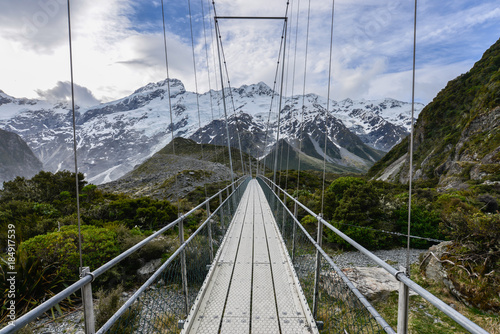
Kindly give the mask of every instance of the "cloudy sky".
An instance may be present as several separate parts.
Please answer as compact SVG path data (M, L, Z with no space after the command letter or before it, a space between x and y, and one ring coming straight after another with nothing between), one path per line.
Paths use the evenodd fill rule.
M77 104L88 105L124 97L147 83L162 80L166 75L162 28L161 0L71 0L73 38L74 76L77 87ZM332 74L332 99L374 99L390 97L406 101L411 100L411 81L413 30L413 0L335 0ZM12 96L55 100L68 98L69 64L68 29L66 0L0 0L0 89ZM497 0L419 0L417 27L417 77L416 96L418 101L429 103L448 81L470 69L488 47L500 37L500 7ZM213 9L211 0L164 0L170 76L182 80L188 90L203 92L216 87L216 48L213 43ZM331 10L332 0L290 0L287 57L287 95L302 93L305 72L305 91L327 96ZM220 20L220 28L232 87L263 81L272 87L274 79L283 25L282 20ZM286 0L215 0L218 16L284 16L287 9ZM195 64L192 55L190 19L193 25ZM307 62L305 62L306 30L309 21ZM195 86L194 64L198 81Z

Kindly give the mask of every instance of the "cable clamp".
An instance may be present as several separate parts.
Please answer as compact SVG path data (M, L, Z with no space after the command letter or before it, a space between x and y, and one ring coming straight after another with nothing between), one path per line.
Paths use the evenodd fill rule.
M398 281L402 282L401 281L399 277L400 274L404 274L406 277L410 277L409 276L406 271L406 269L403 269L398 271L395 273L395 277Z
M89 275L93 278L92 279L90 283L93 283L95 281L95 277L94 273L89 271L90 272L86 272L84 276L82 278L88 275Z

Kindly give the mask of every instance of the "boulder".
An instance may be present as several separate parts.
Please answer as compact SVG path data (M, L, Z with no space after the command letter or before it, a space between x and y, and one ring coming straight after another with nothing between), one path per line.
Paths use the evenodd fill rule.
M354 268L349 268L343 269L343 271L356 288L371 302L380 302L387 299L391 292L399 290L399 281L384 269L376 267L356 267Z
M443 256L448 250L452 243L451 241L446 241L434 246L430 247L428 251L422 254L421 253L420 268L427 279L437 282L440 282L448 278L446 271L443 266L441 260Z
M145 280L149 278L161 265L162 263L162 259L156 259L146 263L146 264L137 270L137 274L141 280Z
M450 292L453 295L459 300L463 302L467 305L468 304L464 297L455 287L448 275L446 270L442 264L447 261L442 260L444 254L448 252L449 248L452 244L452 241L446 241L434 246L430 247L428 251L421 254L420 268L425 277L430 280L438 283L442 283Z
M387 299L391 292L399 290L399 282L389 273L385 269L377 267L354 267L352 268L346 268L342 270L347 277L360 292L362 294L371 302L382 302ZM332 272L324 278L323 284L328 294L336 298L343 298L344 290L338 288L338 284L344 284L341 278L335 273ZM414 292L410 291L410 295L414 295ZM325 278L329 276L329 280Z

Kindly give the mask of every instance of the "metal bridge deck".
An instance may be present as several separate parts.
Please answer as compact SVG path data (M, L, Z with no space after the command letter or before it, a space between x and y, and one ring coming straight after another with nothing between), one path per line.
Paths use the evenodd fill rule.
M318 333L311 314L271 211L261 187L256 180L252 180L247 187L222 246L218 252L211 269L185 324L182 333Z

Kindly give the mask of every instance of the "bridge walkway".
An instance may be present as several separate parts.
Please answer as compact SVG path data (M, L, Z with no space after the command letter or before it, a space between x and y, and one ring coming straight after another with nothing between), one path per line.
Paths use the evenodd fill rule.
M287 252L276 223L261 187L256 180L252 180L246 189L226 237L215 258L203 287L185 323L183 333L318 333Z

